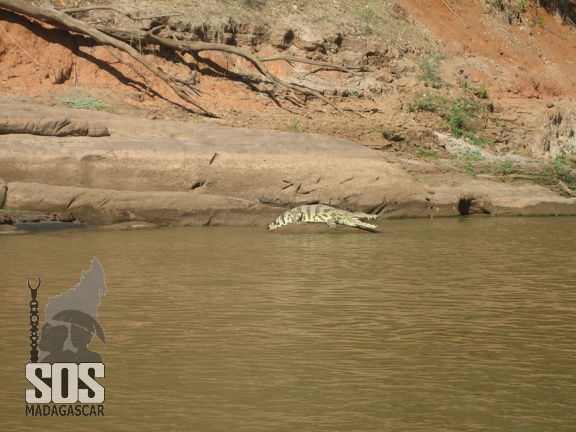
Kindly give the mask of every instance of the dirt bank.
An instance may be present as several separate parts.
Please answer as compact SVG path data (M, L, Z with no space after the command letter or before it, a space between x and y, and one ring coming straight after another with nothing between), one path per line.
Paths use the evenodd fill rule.
M206 67L188 54L174 56L150 46L143 48L148 60L196 89L201 103L219 116L211 119L191 113L172 91L140 69L134 68L87 39L4 12L0 13L0 114L7 116L59 116L83 121L101 119L110 130L110 137L34 137L30 135L3 135L0 177L8 186L4 208L65 212L73 208L80 219L97 223L142 219L161 223L220 224L264 224L272 215L291 206L315 201L392 216L435 216L473 213L494 214L572 214L575 181L576 79L572 71L576 51L573 28L551 12L530 1L522 11L509 2L497 11L478 1L451 2L399 0L395 2L305 2L301 3L231 2L174 3L118 2L116 6L143 17L176 12L168 31L196 40L226 42L257 56L286 55L367 68L365 72L318 71L318 66L277 61L266 62L271 71L284 79L323 93L345 110L355 110L363 115L342 114L323 102L277 91L267 81L230 79L233 73L256 74L246 61L228 54L208 53L209 58L231 73L224 75ZM133 20L113 11L90 11L76 16L90 23L132 29L151 25L149 20ZM91 108L92 112L68 111L66 107ZM125 120L105 112L130 116ZM177 194L161 199L157 193ZM34 198L33 187L43 190Z

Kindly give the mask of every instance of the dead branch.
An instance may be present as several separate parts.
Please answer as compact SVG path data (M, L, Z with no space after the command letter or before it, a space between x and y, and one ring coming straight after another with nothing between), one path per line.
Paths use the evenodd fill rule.
M21 0L0 0L0 8L29 17L48 24L73 32L89 36L102 45L108 45L126 53L136 60L166 83L182 99L199 109L202 114L214 117L216 116L196 102L181 85L180 85L170 76L145 60L143 56L136 50L126 43L112 37L82 22L68 16L62 12L32 5Z

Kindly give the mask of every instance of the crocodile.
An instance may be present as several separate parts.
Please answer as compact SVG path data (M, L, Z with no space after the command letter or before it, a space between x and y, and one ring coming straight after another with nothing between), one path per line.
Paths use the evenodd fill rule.
M361 221L360 218L367 219L376 219L378 215L374 215L358 212L351 212L335 208L327 205L319 204L313 205L305 205L294 208L284 213L267 227L271 230L289 224L304 224L308 222L325 223L329 225L332 229L337 230L339 224L369 230L374 230L378 226Z

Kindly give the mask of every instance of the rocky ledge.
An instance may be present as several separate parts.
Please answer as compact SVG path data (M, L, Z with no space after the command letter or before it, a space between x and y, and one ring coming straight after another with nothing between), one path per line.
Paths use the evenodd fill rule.
M299 205L321 202L340 208L377 214L381 217L429 217L477 214L504 215L576 215L576 198L566 198L545 188L533 185L519 185L468 179L449 186L432 186L414 180L399 164L387 161L380 152L352 142L327 136L220 127L173 121L153 121L99 112L44 107L22 104L0 105L0 110L19 121L42 125L41 118L62 119L71 122L87 121L89 130L107 128L108 136L54 136L35 129L35 134L0 134L0 199L6 212L22 211L66 215L67 219L98 225L135 221L143 221L161 225L266 225L286 209Z

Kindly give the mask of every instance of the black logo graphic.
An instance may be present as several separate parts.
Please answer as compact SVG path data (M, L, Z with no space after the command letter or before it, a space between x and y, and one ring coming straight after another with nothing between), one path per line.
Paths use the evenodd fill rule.
M95 379L105 377L105 370L101 355L89 347L95 336L104 344L106 340L103 328L96 318L102 295L106 295L107 290L104 279L104 273L100 262L94 257L90 271L83 273L80 281L74 288L60 295L50 298L45 310L46 322L42 325L40 338L38 334L39 319L37 294L42 281L38 276L38 285L33 289L28 278L28 285L31 294L30 309L30 362L26 366L26 378L35 387L26 391L26 415L39 416L92 416L104 416L104 387Z

